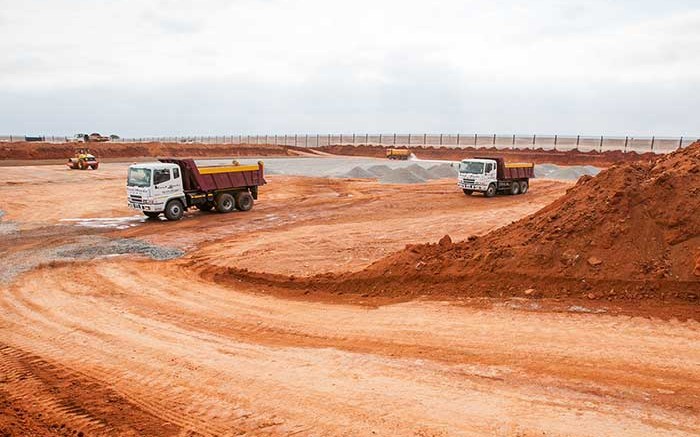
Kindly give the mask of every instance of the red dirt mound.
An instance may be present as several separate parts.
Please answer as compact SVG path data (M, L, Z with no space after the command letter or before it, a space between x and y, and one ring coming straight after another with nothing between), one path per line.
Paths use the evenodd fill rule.
M76 149L87 147L100 158L129 158L167 156L183 157L254 156L285 156L290 154L287 147L274 145L222 144L172 143L149 142L141 143L114 143L110 142L100 143L40 143L15 142L11 143L0 143L0 160L66 159L74 154Z
M310 278L286 278L229 269L222 277L232 276L288 288L339 293L361 293L368 296L405 297L434 294L470 297L477 296L567 297L610 300L647 299L657 301L676 300L697 303L700 292L699 262L700 242L700 141L685 149L649 161L616 165L593 177L584 177L561 198L534 214L483 236L456 243L446 236L437 244L413 245L373 264L363 271L341 275L323 275Z
M490 147L476 148L467 146L458 148L447 148L427 146L412 146L411 149L420 159L460 160L489 152L503 156L508 160L525 160L537 163L551 163L563 165L591 165L605 167L617 163L653 159L659 155L652 153L639 154L635 152L609 151L599 152L595 151L583 152L576 150L569 151L534 149L521 149L513 150ZM332 154L356 156L385 157L386 147L381 146L360 144L355 146L351 145L342 145L324 146L313 149ZM300 150L309 150L302 148L296 148Z
M432 282L453 281L459 278L473 285L484 278L486 287L516 292L539 286L541 292L553 292L574 286L572 291L584 291L589 298L604 297L675 297L696 300L700 286L698 255L700 245L700 141L687 148L651 161L616 165L593 177L584 177L560 199L532 215L482 237L455 244L443 239L439 244L414 246L375 263L359 275L366 280L381 275Z

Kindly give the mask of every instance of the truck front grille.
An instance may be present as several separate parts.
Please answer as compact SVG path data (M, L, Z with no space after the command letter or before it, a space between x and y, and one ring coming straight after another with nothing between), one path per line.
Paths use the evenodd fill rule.
M129 198L132 202L139 203L140 203L143 201L142 196L134 195L130 195Z

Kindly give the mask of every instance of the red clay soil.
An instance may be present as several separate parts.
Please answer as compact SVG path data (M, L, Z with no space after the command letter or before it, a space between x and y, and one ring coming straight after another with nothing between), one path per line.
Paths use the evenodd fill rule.
M229 269L228 275L285 287L337 293L362 293L367 296L408 297L427 295L470 297L485 296L498 297L509 296L621 300L640 299L658 302L683 302L691 305L691 312L700 310L700 173L700 141L687 148L651 161L615 165L593 177L584 177L561 198L536 213L481 237L453 243L447 235L437 244L408 245L405 249L378 261L361 272L336 275L330 274L307 278L284 278Z
M155 142L133 143L114 143L110 142L98 143L46 143L13 142L0 144L0 160L66 159L74 154L76 149L87 147L100 158L128 158L170 156L180 157L229 156L284 156L291 155L288 147L273 145L194 144L190 143L165 143Z
M504 157L508 160L524 160L536 163L550 163L564 165L590 165L602 167L606 167L619 162L628 162L653 159L659 156L653 153L647 153L639 154L635 152L609 151L599 152L595 151L583 152L577 150L561 151L538 149L520 149L516 150L498 149L492 147L478 148L471 147L453 148L443 148L428 146L412 146L411 149L417 157L423 159L460 160L486 154L494 154ZM354 156L385 157L386 147L371 145L332 145L313 148L320 151L333 154ZM294 149L306 150L307 149L290 147Z

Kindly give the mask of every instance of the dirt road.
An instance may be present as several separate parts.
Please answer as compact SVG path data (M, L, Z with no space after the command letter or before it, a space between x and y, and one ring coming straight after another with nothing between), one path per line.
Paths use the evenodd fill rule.
M499 197L485 206L482 197L465 198L449 180L413 186L380 185L371 181L272 177L254 210L246 214L192 214L179 223L143 221L123 206L123 165L109 164L98 173L67 172L57 167L15 168L0 173L3 222L15 225L0 243L0 265L8 271L27 259L39 257L47 264L20 271L0 284L0 435L338 435L493 436L691 436L700 434L700 323L694 322L590 313L593 309L532 300L415 301L377 305L378 300L352 305L333 300L283 299L274 291L244 283L216 284L198 273L207 266L248 268L256 271L298 275L358 269L410 242L436 241L446 233L456 240L500 226L534 211L561 195L569 184L537 180L527 197ZM73 254L95 242L115 238L148 241L155 245L186 249L184 257L167 262L124 256L69 263L59 256L68 244Z

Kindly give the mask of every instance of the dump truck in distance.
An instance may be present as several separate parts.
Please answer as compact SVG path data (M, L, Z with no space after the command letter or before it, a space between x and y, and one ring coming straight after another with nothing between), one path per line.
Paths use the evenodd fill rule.
M411 154L410 150L406 149L402 149L390 148L391 149L387 149L386 156L389 159L408 160Z
M210 211L214 209L219 212L226 213L234 210L247 211L253 207L254 200L258 199L258 186L266 184L264 173L264 164L260 161L254 165L239 165L236 161L232 166L198 167L193 159L184 159L166 158L154 163L133 164L129 167L127 183L128 206L140 211L150 218L157 218L162 212L168 220L180 220L187 209L196 208L202 211Z
M502 157L479 157L461 161L459 165L458 187L462 189L465 195L471 195L475 192L483 192L486 197L492 197L499 193L505 193L513 195L524 194L529 190L529 180L534 177L534 163L506 163Z

